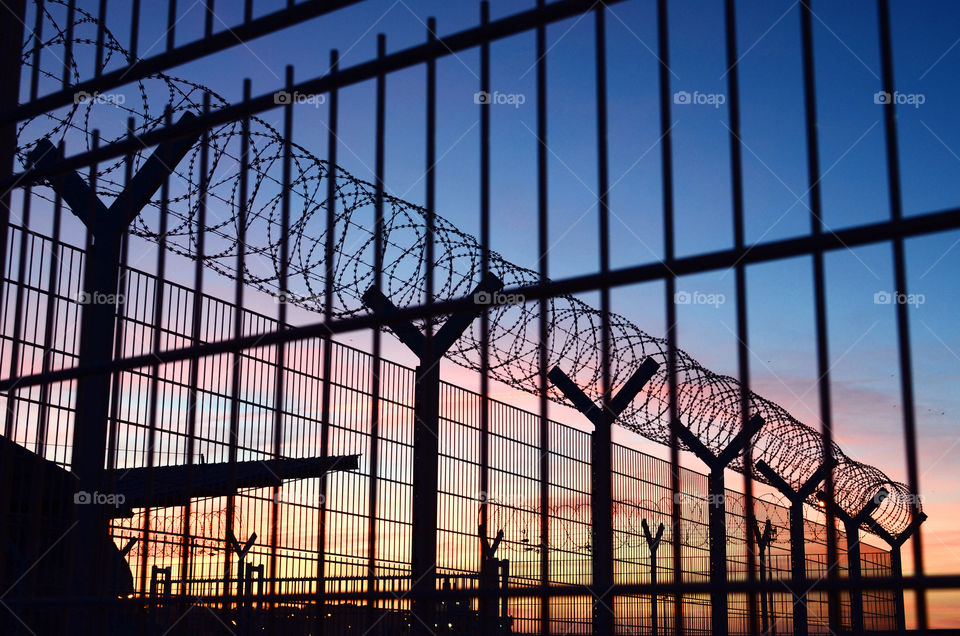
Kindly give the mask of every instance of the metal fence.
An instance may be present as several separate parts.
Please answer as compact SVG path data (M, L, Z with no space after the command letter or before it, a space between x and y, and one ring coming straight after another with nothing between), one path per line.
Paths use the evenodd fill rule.
M568 17L589 16L595 25L600 264L588 275L549 281L542 258L536 282L512 289L539 307L541 350L546 351L547 303L565 293L600 292L601 412L612 406L610 296L612 287L658 280L665 284L667 421L678 421L676 276L731 268L736 272L739 381L749 387L745 271L746 265L805 255L813 260L823 450L833 452L823 254L848 246L891 244L897 290L906 290L903 239L960 226L959 211L902 215L894 103L884 106L891 219L829 233L821 222L810 8L800 3L812 225L805 236L747 246L744 239L737 72L729 73L734 248L679 258L675 252L667 1L657 1L664 261L615 269L610 265L605 15L607 3L560 0L491 21L485 4L479 25L441 38L429 24L426 42L387 55L383 41L376 59L332 72L275 88L330 96L328 165L336 166L338 90L368 80L377 81L373 242L383 229L385 77L422 66L427 71L425 294L405 307L339 317L334 311L334 232L326 232L322 319L291 327L284 301L273 318L249 309L245 239L251 117L279 106L271 93L215 105L174 123L169 115L101 146L95 137L86 151L32 156L33 166L17 165L19 125L73 103L78 93L93 94L123 86L357 3L311 0L255 18L249 1L236 28L215 30L213 2L205 2L203 38L177 45L173 2L165 51L137 61L138 1L131 15L130 59L108 69L104 20L109 2L99 1L93 70L77 74L72 49L76 2L48 2L67 13L62 85L40 94L40 36L26 24L43 24L43 2L6 1L0 44L5 73L0 91L3 179L0 262L4 263L2 352L5 438L76 473L75 488L88 494L143 467L149 495L158 488L151 477L165 467L187 466L191 488L206 466L230 466L233 486L242 462L359 456L359 467L221 496L192 497L183 505L141 508L109 519L112 546L132 565L131 598L104 598L97 530L107 527L102 509L77 505L63 587L48 594L9 597L10 629L32 629L19 616L97 633L116 620L154 630L315 632L498 631L508 615L516 633L717 632L720 606L723 630L759 633L762 615L778 631L792 631L798 583L790 565L788 511L765 501L726 490L719 502L706 477L679 467L680 430L669 425L669 461L612 442L607 428L593 434L549 420L547 355L536 356L541 409L533 413L490 399L490 318L467 297L437 298L432 288L436 134L436 59L471 48L481 49L481 91L490 91L489 44L521 32L536 35L537 121L541 140L546 140L546 27ZM924 576L921 541L913 541L914 576L899 578L886 551L860 543L860 559L847 564L845 535L837 530L833 478L826 474L824 524L805 523L808 629L813 632L896 628L898 591L916 590L917 626L926 628L925 589L957 587L957 576ZM234 286L205 294L201 257L193 281L176 282L165 261L170 193L163 159L179 159L195 143L203 153L224 124L236 124L240 196ZM380 331L400 331L408 318L426 327L424 360L440 342L438 323L451 316L479 314L480 393L437 381L433 415L422 406L432 367L412 369L383 359ZM130 196L116 196L118 216L135 214L159 192L156 275L118 265L145 244L121 229L99 227L93 202L83 211L82 196L98 194L98 165L120 165ZM41 483L12 474L20 451L3 445L3 543L45 536L44 523L60 514ZM918 492L916 432L907 307L896 306L909 493ZM481 275L490 272L490 118L481 107ZM546 141L537 147L537 245L547 253ZM884 91L894 92L888 5L878 1ZM42 182L54 183L53 224L36 233L30 214ZM778 531L769 549L769 578L763 581L753 524L768 517ZM641 520L667 527L654 584ZM724 581L716 580L710 513L719 509L725 534ZM88 227L85 249L65 239L65 201ZM333 341L334 334L373 329L372 355ZM737 59L735 2L725 2L727 59ZM290 235L290 172L279 182L282 236ZM202 257L205 239L217 243L201 215L190 235ZM372 247L372 289L383 288L382 245ZM281 239L279 290L287 293L290 246ZM327 179L326 227L333 228L336 179ZM291 158L292 119L286 107L282 157ZM491 566L509 567L508 586L490 585ZM90 169L89 192L61 176ZM16 583L17 566L14 552L4 556L5 581ZM133 176L133 154L155 183L152 189ZM495 555L484 556L478 532L489 542L503 530ZM141 163L140 153L156 144L161 161ZM752 416L744 391L740 429ZM914 530L922 519L919 509L907 514ZM433 445L437 470L423 462ZM748 435L745 474L752 475ZM417 498L436 492L436 506Z
M274 406L268 398L279 371L284 375L280 451L283 457L319 456L322 422L315 409L325 385L331 393L328 455L361 454L360 470L286 483L282 488L243 489L235 498L231 520L226 497L196 499L188 506L136 510L131 518L114 520L110 533L120 547L137 540L127 553L137 596L149 599L187 598L193 604L220 609L225 595L242 596L249 566L263 568L248 593L298 599L318 594L318 558L324 561L324 590L335 605L339 595L375 590L398 595L389 610L409 610L410 568L414 369L380 359L378 406L382 423L374 438L369 421L374 380L372 355L341 343L332 343L329 382L325 382L322 350L310 340L287 345L281 369L273 347L247 349L237 365L207 360L191 385L188 364L178 363L120 372L115 379L108 465L119 468L186 464L190 451L196 463L227 461L229 455L230 375L236 370L242 377L243 416L236 451L238 460L270 459L274 452ZM480 491L481 395L445 382L441 392L440 507L438 532L440 585L476 591L481 560L478 526L485 506L491 533L505 532L498 554L509 561L509 589L589 585L591 576L590 433L549 420L548 531L541 532L538 459L541 447L537 414L489 399L490 490ZM676 498L668 485L669 462L617 443L613 455L616 578L619 584L651 584L651 555L640 524L665 524L664 551L656 565L658 582L672 582L675 570L668 544L681 544L682 579L709 582L709 537L706 518L709 497L706 476L683 468ZM9 311L0 338L0 358L21 376L36 368L71 368L77 357L76 323L82 299L83 249L12 225L4 289L21 322ZM121 274L123 302L118 339L121 357L148 352L157 332L166 349L186 342L198 317L200 343L226 339L238 317L247 335L275 331L277 320L231 303L137 269L125 268ZM58 383L22 390L7 404L11 439L47 459L69 468L75 395L72 383ZM755 515L774 524L768 577L782 583L790 580L789 509L765 499L755 499ZM748 580L745 504L742 493L726 491L729 572L732 580ZM551 601L550 633L589 633L592 627L590 596ZM617 599L618 624L625 630L648 631L652 614L648 595L625 595ZM809 520L806 530L809 577L818 579L827 573L825 525ZM507 612L519 633L540 631L540 602L506 596ZM689 594L682 599L682 616L688 633L709 633L709 597ZM894 611L891 593L870 592L865 607L870 629L891 629ZM792 615L793 596L778 589L770 594L771 620L786 632ZM874 577L890 573L889 554L864 542L863 559ZM233 563L227 530L243 540L259 536L240 565ZM749 611L745 597L732 602L732 630L749 632ZM827 625L826 597L815 594L808 599L812 624ZM343 626L363 626L369 618L360 611L342 614ZM376 503L371 506L372 446L377 446ZM322 507L328 527L322 550L316 530ZM544 581L539 570L544 537L550 568ZM177 621L189 606L159 613L165 622ZM681 523L669 524L673 500L680 501ZM667 617L673 608L661 595L658 614ZM190 436L188 421L194 408L198 426ZM371 523L375 526L376 542L368 540Z

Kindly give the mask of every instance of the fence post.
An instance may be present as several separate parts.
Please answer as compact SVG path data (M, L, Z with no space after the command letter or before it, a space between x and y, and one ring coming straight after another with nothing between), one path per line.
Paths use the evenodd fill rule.
M850 515L834 502L828 501L827 495L822 491L818 491L817 498L826 505L831 506L836 517L842 521L847 542L848 576L855 584L861 577L860 528L873 512L890 493L882 487L873 498L855 515ZM851 586L850 594L851 614L851 626L854 633L863 633L865 629L863 610L863 590L856 586Z
M796 491L763 460L757 461L756 470L790 502L789 516L790 520L792 592L794 596L793 611L793 633L797 636L806 636L808 632L808 615L806 603L806 574L805 535L803 505L806 500L826 477L837 461L831 457L826 460Z
M413 611L415 617L414 628L418 631L430 630L434 624L435 604L433 600L422 600L436 593L437 534L438 526L438 484L440 360L470 324L486 307L478 303L475 310L452 315L435 334L424 334L411 322L391 319L398 309L380 290L373 286L364 293L362 299L367 308L383 319L384 323L420 360L415 370L415 390L413 442L413 502L411 556L412 580L411 590ZM472 296L495 293L503 287L502 280L488 272L474 290Z
M865 518L865 523L870 530L890 546L891 576L898 580L902 578L902 566L901 547L917 530L922 523L927 519L927 515L918 509L911 522L905 530L895 537L871 517ZM895 629L899 632L906 631L904 591L902 586L894 590L895 600L895 616L896 624Z
M659 547L665 527L661 522L655 535L651 533L646 519L643 519L641 523L642 529L648 546L650 557L650 576L651 586L654 587L657 582L657 551ZM651 632L652 636L656 636L658 629L658 619L657 596L656 591L651 591Z
M729 631L728 625L726 548L725 489L724 471L729 464L747 445L749 441L764 425L764 419L756 414L717 456L712 452L685 426L678 421L673 422L678 436L707 466L710 470L708 477L710 556L710 577L713 590L711 594L711 618L712 634L723 634Z
M594 634L614 634L614 614L609 593L614 584L613 569L612 480L611 425L659 368L659 364L648 357L641 364L616 395L610 401L607 409L597 405L558 367L554 367L547 376L550 380L595 427L591 435L591 486L592 564L593 624Z
M94 187L73 171L48 177L49 184L87 228L92 239L86 250L77 367L103 365L112 361L119 299L118 288L122 237L128 226L140 213L200 135L194 135L161 144L108 208L98 198ZM73 455L71 470L77 478L77 492L95 493L109 487L104 478L111 385L111 373L98 373L79 377L76 382L76 410L72 443ZM107 518L101 506L92 504L78 506L73 572L75 589L91 596L106 598L110 596L109 584L102 567L105 555L98 549L107 533ZM42 170L55 169L63 159L60 151L47 139L41 139L29 154L29 164ZM98 631L97 621L78 621L79 630ZM179 123L195 119L194 115L185 113Z
M504 537L504 531L499 529L492 544L489 539L486 525L482 522L478 527L478 535L480 540L481 558L479 585L478 607L481 623L488 626L497 624L496 619L497 613L498 597L492 596L492 592L499 587L500 570L502 561L496 558L496 553ZM487 505L486 501L480 505Z
M762 633L767 634L771 633L770 609L772 608L772 597L768 605L768 591L767 587L768 579L767 574L768 566L767 568L768 549L773 537L773 529L769 517L763 525L762 531L758 521L753 529L759 553L759 562L761 589L761 605Z

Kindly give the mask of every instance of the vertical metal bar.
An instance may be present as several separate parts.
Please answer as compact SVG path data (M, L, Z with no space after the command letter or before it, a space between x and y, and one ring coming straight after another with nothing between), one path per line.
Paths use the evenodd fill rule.
M480 490L485 503L490 498L490 463L489 346L489 313L485 310L480 315L480 430L479 434ZM480 113L480 231L481 258L480 269L481 278L488 274L490 262L490 148L490 103L481 103L479 107ZM490 45L487 39L480 45L480 92L485 95L490 95ZM480 25L488 25L490 18L490 6L487 0L480 2ZM488 624L492 612L480 611L481 631L488 632L493 627ZM484 503L480 508L480 527L488 529L488 506ZM494 599L486 599L485 602L495 603Z
M903 403L903 421L908 482L911 495L919 493L918 456L911 345L908 314L908 307L904 302L895 305L897 325L901 391ZM898 221L903 219L896 110L893 99L883 105L885 131L887 174L889 186L889 196L892 220ZM878 7L879 16L882 80L883 90L892 96L895 91L889 0L880 0ZM912 540L914 567L914 576L918 579L915 592L917 629L926 631L928 622L926 594L923 584L924 575L922 531L918 524ZM899 236L893 243L895 291L901 294L907 294L907 281L904 242ZM911 506L912 522L916 523L920 513L917 506Z
M603 417L595 419L595 428L591 435L591 521L593 529L592 552L592 592L594 596L593 621L594 634L613 634L615 629L614 597L608 593L614 584L613 555L612 420L607 416L612 395L611 362L610 287L604 284L601 288L601 380ZM600 270L605 280L610 268L608 142L606 60L605 6L601 3L595 8L595 73L597 117L597 159L599 244Z
M127 284L127 262L129 234L126 227L122 231L120 242L120 266L118 271L117 298L117 314L114 338L113 353L113 359L121 359L124 355L124 336L126 300L125 291ZM113 374L112 381L110 412L107 447L107 468L113 468L116 464L116 443L118 428L122 374L118 372ZM124 157L124 188L128 188L133 175L133 153L126 153ZM135 132L135 125L132 117L127 120L127 139L133 139ZM166 124L170 125L170 114L168 109L166 113ZM148 454L152 454L152 440L148 446ZM159 371L158 366L154 371L154 378ZM168 188L168 180L165 180L163 186Z
M45 8L44 5L44 0L35 0L35 20L33 29L34 41L34 48L32 54L32 60L30 86L29 98L31 101L36 99L38 95L38 91L40 64L40 54L42 46L43 20ZM11 65L5 65L5 68L11 69Z
M677 388L677 315L675 302L676 278L672 271L665 279L668 398L670 429L671 548L672 552L673 581L677 584L682 583L681 511L679 498L680 488L679 441L674 423L678 422ZM664 260L668 265L673 262L675 256L674 233L674 203L672 158L670 74L668 0L658 0L657 11L658 55L660 62L658 81L661 140L661 159L664 242ZM682 635L684 631L683 596L678 592L674 597L673 620L675 634Z
M334 296L333 289L335 245L337 187L336 189L337 166L338 92L336 88L330 91L328 124L326 229L324 249L325 276L324 281L324 318L327 323L332 320ZM320 457L327 458L329 451L329 425L332 384L331 374L332 368L332 334L327 333L322 340L322 356L323 360L321 400L321 428ZM327 511L326 494L328 479L325 474L319 479L320 498L317 556L317 585L318 605L317 612L318 628L323 614L323 604L325 596L326 540L326 515ZM339 57L337 49L330 51L330 62L329 73L335 76L339 69Z
M16 377L21 374L21 346L23 342L23 325L25 285L23 275L27 266L26 261L27 257L32 193L32 188L28 184L23 190L23 200L19 247L16 272L11 272L11 280L15 281L14 304L12 308L13 316L11 331L11 344L9 366L9 377ZM15 440L17 432L15 426L19 398L15 397L15 392L11 391L7 395L7 406L4 425L4 436L10 440Z
M206 211L209 181L209 156L210 134L206 128L202 134L200 144L200 160L198 185L197 224L195 244L191 315L191 345L198 345L205 338L201 327L204 289L203 280L203 267L205 259ZM187 482L191 490L194 483L194 469L197 437L196 430L198 417L199 377L200 358L194 356L189 362L187 430L186 445ZM189 500L184 507L181 537L181 580L188 580L191 575L192 544L190 519L193 507ZM210 92L205 92L202 99L202 112L205 116L210 110Z
M175 30L177 22L177 0L168 0L167 26L166 31L166 50L171 51L175 46Z
M368 534L367 557L367 588L372 590L376 577L376 553L378 496L379 453L381 390L380 382L382 371L382 328L375 328L372 333L371 390L370 453L370 475L368 485ZM377 79L376 89L377 93L375 155L375 233L374 284L378 290L383 286L383 199L385 160L385 77L381 74ZM386 43L384 34L378 34L377 43L377 59L382 60L386 53ZM373 625L373 600L368 602L368 611L366 615L369 625Z
M435 257L435 231L436 181L434 168L436 163L436 122L437 94L436 61L432 57L426 64L426 138L425 157L426 161L425 184L425 223L426 227L424 249L426 265L425 274L425 292L424 303L429 307L435 301L435 283L434 279ZM435 325L435 318L428 314L424 324L425 349L428 354L432 351ZM427 24L427 41L433 43L436 39L436 20L430 17Z
M293 104L291 99L286 102L283 109L283 143L282 156L280 270L278 279L280 296L278 307L278 329L285 329L287 325L289 278L290 193L292 150L291 145L293 122ZM286 359L287 344L281 343L276 346L274 389L273 435L272 456L278 460L282 454ZM278 551L280 516L280 485L273 487L271 507L269 591L271 595L277 592L276 580L278 568ZM294 70L292 64L285 67L285 91L291 93L294 80ZM208 8L212 12L212 0Z
M237 245L236 266L237 276L234 289L233 314L233 337L238 340L243 334L244 280L246 253L246 239L248 183L250 164L250 120L248 115L242 120L239 177L239 187L237 205ZM230 412L228 461L231 467L231 493L235 490L238 453L240 416L240 405L242 389L241 379L244 351L236 350L231 353L231 363L232 367L230 397ZM231 549L229 541L224 537L224 612L227 617L230 613L230 598L232 593L231 576ZM236 494L229 494L227 498L227 526L235 535L236 505ZM251 93L251 82L249 78L243 81L243 102L249 101Z
M548 399L548 357L549 327L547 318L549 301L541 298L538 302L538 331L539 339L538 358L539 380L539 486L540 526L539 578L542 592L540 598L540 634L546 636L550 631L550 600L547 590L550 581L549 524L550 447ZM548 173L547 116L546 29L542 21L536 28L537 144L538 271L540 283L548 281L548 219ZM543 9L546 0L537 0L537 8Z
M106 22L105 18L107 9L107 0L99 0L97 19L97 33L95 59L94 77L100 77L103 71L104 49L105 32L106 28Z
M214 0L204 0L204 37L210 37L213 32L214 4Z
M42 367L43 372L50 371L53 353L54 332L57 327L55 319L58 302L56 298L59 268L59 242L62 217L62 201L60 193L54 192L54 203L52 237L48 244L50 251L48 264L47 301L45 310ZM50 385L46 383L40 386L38 409L39 410L35 442L36 452L40 457L47 458L47 433L50 411ZM28 527L29 536L41 536L42 528L42 506L37 505L31 507L30 521ZM47 472L42 470L30 474L28 478L35 492L44 492L46 487ZM38 595L37 584L25 590L27 597ZM3 475L8 479L3 483L10 483L9 476ZM4 493L0 498L7 497L10 493ZM63 146L61 141L60 151L62 154ZM0 459L4 459L0 450Z
M166 236L168 220L169 190L169 177L166 177L161 186L159 221L159 243L157 255L157 273L153 312L153 335L151 346L154 352L160 351L162 344L162 313L164 305L164 286L166 262ZM156 459L155 452L160 414L159 379L161 368L159 364L154 364L150 370L149 399L150 406L146 455L148 470L155 466ZM151 509L147 508L143 510L143 522L140 541L141 551L140 577L141 581L141 594L145 591L147 566L150 541L151 523ZM115 375L114 394L114 406L120 402L119 372ZM152 470L147 473L147 497L151 498L154 486ZM116 411L111 426L111 439L115 441L117 424ZM169 108L165 111L164 126L170 126L172 121L172 114ZM113 466L113 456L116 446L114 441L110 446L111 451L109 460ZM126 183L129 183L129 177L133 167L128 163ZM127 133L132 136L134 123L130 122ZM116 356L120 356L121 352L117 351Z
M485 503L490 496L490 430L489 407L489 316L487 310L480 313L480 429L479 434L480 490ZM480 273L482 278L489 272L490 258L490 111L489 103L481 103L479 107L480 123L480 184L480 237L481 253ZM480 45L480 92L485 95L490 95L490 45L487 39ZM490 17L489 1L485 0L480 3L480 25L488 25ZM480 508L480 527L488 529L488 506L484 503ZM481 629L486 632L491 629L489 622L491 612L481 611ZM494 599L487 599L492 604Z
M737 24L734 0L725 0L726 56L728 86L732 204L735 248L742 249L745 243L742 160L740 122ZM738 368L738 377L741 388L740 403L741 425L746 426L750 419L750 374L748 340L747 293L745 270L743 263L739 262L735 268ZM752 530L756 522L753 492L752 436L749 436L744 453L744 459L745 534L748 582L756 583L756 548ZM759 634L760 627L757 622L757 600L755 594L748 594L749 629L751 634ZM761 593L766 600L765 592Z
M812 233L818 237L822 232L822 212L820 188L819 150L817 124L816 78L815 74L811 10L808 0L802 0L801 5L801 22L806 128L807 162ZM833 456L832 414L829 369L828 331L823 251L816 249L812 255L815 293L815 315L817 339L817 357L820 410L823 432L823 452L825 459ZM829 505L826 509L828 578L835 580L837 576L836 568L832 566L838 559L835 515ZM838 593L832 589L828 594L830 630L840 631L840 610ZM825 490L830 501L835 501L833 471L832 466L826 475Z
M0 110L8 112L18 106L21 80L21 50L24 34L25 0L12 0L5 3L10 16L0 22L0 62L5 70L0 76ZM9 229L11 217L11 191L5 190L0 193L0 298L6 298L4 287L8 255ZM17 121L0 126L0 174L6 177L14 174L17 143ZM8 458L8 445L4 444L0 453L0 476L5 484L12 483L12 463ZM10 488L2 488L0 492L0 505L4 511L10 510ZM0 542L6 547L13 539L6 524L0 523ZM8 414L13 404L13 390L6 395Z
M131 64L137 60L138 55L139 33L140 16L141 0L133 0L131 8L130 38L128 63Z
M68 0L67 8L66 33L64 37L64 52L61 85L65 90L70 84L70 75L74 61L73 56L73 51L74 29L76 9L76 0ZM17 40L18 43L22 40Z
M45 313L45 321L42 367L42 372L49 372L52 366L54 334L58 326L56 318L59 299L58 275L62 266L60 259L61 248L60 239L62 220L62 197L57 191L54 194L52 235L50 243L50 251L47 287L48 298ZM36 453L42 457L46 457L47 432L50 410L50 384L46 383L41 386L40 399L40 410L38 422L36 442ZM63 149L62 141L58 149L62 155Z

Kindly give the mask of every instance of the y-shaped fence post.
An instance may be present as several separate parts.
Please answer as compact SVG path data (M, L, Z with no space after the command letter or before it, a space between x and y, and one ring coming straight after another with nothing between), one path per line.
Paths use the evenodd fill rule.
M851 515L833 502L828 501L826 494L822 491L818 492L817 498L826 505L830 505L836 517L843 521L847 544L848 577L856 585L861 577L860 528L890 493L882 487L873 498L855 515ZM863 609L863 590L855 585L850 589L851 621L852 631L856 634L864 633L865 627Z
M108 208L100 201L95 191L80 175L73 171L49 177L50 184L87 228L91 238L85 256L78 367L105 365L113 359L122 237L131 222L135 219L199 137L195 134L159 145L154 152ZM76 489L90 493L105 490L104 478L111 385L110 373L98 373L77 378L71 470L77 478ZM77 591L87 596L103 597L109 590L104 563L106 557L99 548L107 531L107 516L98 504L76 505L76 536L73 574ZM64 159L58 149L47 139L41 139L30 153L29 162L40 170L53 169ZM78 627L95 631L101 626L85 621L78 621ZM195 119L194 115L186 113L179 123Z
M432 337L426 336L411 322L390 319L398 310L389 299L375 287L370 287L361 298L369 309L383 319L385 324L420 360L415 372L415 380L413 445L412 524L411 554L413 613L419 620L414 622L414 630L431 632L434 626L435 604L431 597L436 591L438 508L439 405L440 391L440 360L466 329L482 312L485 306L478 303L475 310L452 315ZM503 283L497 276L487 273L472 294L491 295L503 288Z
M898 535L894 536L886 530L872 517L866 518L865 523L871 531L890 545L891 575L896 580L902 579L902 564L901 547L916 531L927 518L926 514L918 510L908 527ZM904 591L902 585L895 590L896 628L897 632L904 632L906 628L905 614Z
M660 523L656 534L652 535L646 520L647 519L643 519L641 525L649 549L650 557L650 578L651 586L655 587L657 580L657 552L665 527L663 523ZM658 618L657 595L654 590L651 594L651 635L656 636L658 629Z
M593 606L593 634L614 634L614 615L609 592L614 585L613 568L612 477L612 451L611 428L614 422L659 368L659 364L650 358L646 358L621 389L610 401L606 409L597 405L558 367L554 367L547 376L551 381L595 427L591 435L591 518L593 534L592 541L592 582L591 591L595 598Z
M805 532L803 508L804 503L826 477L837 461L833 458L828 458L796 491L763 460L757 461L756 470L790 502L789 516L790 520L792 592L794 596L793 611L793 633L797 636L806 636L808 632L808 613L806 603L806 577Z
M762 531L758 521L754 531L759 554L760 581L762 590L761 599L762 633L767 634L771 634L770 610L772 607L772 599L768 605L767 576L767 561L769 554L767 550L771 542L773 535L772 523L769 518L765 520Z
M708 482L710 553L711 603L711 618L712 634L723 634L729 632L726 583L727 579L726 546L727 539L725 511L725 494L724 471L730 462L745 449L752 437L761 429L765 422L759 415L755 415L719 454L715 455L685 426L678 421L674 423L677 435L695 455L709 467Z
M490 542L486 524L480 523L478 530L478 535L480 540L481 558L480 573L479 578L481 591L491 592L499 587L500 572L502 560L496 558L496 553L505 535L502 529L498 530L493 543ZM503 598L488 595L478 598L478 608L482 623L489 632L493 626L497 626L492 630L499 634L504 626L499 623L498 606Z

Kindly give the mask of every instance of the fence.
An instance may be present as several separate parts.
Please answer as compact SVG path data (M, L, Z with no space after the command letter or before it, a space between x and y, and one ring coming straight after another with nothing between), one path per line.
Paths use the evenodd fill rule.
M903 216L894 101L883 104L891 218L831 233L821 221L812 14L808 3L799 4L812 231L796 238L745 244L735 2L725 1L734 232L733 248L681 257L676 254L667 1L656 3L664 259L620 268L610 266L606 12L619 2L556 1L493 20L484 2L480 24L441 38L430 22L424 43L388 54L381 38L376 59L342 69L334 53L330 72L295 84L291 70L278 90L329 97L329 143L321 176L292 181L292 104L277 102L276 91L253 97L248 82L238 103L212 102L210 92L163 115L134 112L129 132L106 140L58 114L79 98L136 83L260 37L360 4L354 0L293 2L256 18L249 0L235 29L215 30L213 1L204 2L202 38L178 45L176 3L170 2L165 51L139 60L140 2L132 4L129 39L122 48L106 27L108 1L82 12L75 1L8 2L0 39L5 73L0 92L3 296L4 437L74 472L84 496L117 495L108 489L129 474L143 475L150 496L161 468L186 465L189 487L207 467L228 466L235 486L239 463L359 455L359 467L164 507L138 507L133 516L110 515L75 498L76 530L66 542L70 563L46 602L30 594L10 598L13 617L42 615L44 603L76 612L69 621L95 633L117 615L164 630L164 619L185 629L291 629L444 630L504 629L490 602L504 600L515 631L548 633L647 630L760 632L760 617L777 625L796 612L797 574L788 564L786 510L748 495L712 490L716 482L679 467L680 414L710 410L677 372L703 371L704 385L723 394L726 432L710 443L740 440L757 407L786 413L740 388L750 386L746 320L746 266L798 256L812 258L822 436L789 428L807 442L804 457L833 458L823 254L849 246L891 244L897 291L906 290L904 238L960 227L958 210ZM470 49L480 49L479 93L490 94L490 44L517 34L534 35L538 138L547 139L546 28L565 19L589 17L594 23L599 267L584 275L548 280L545 257L510 289L538 310L524 387L540 394L539 412L527 412L489 398L490 380L499 367L490 332L505 326L466 295L490 274L490 112L480 100L480 233L477 266L437 291L436 238L448 226L435 214L437 59ZM808 595L810 631L895 628L903 619L896 591L917 590L917 626L927 627L926 589L956 587L958 578L924 576L921 541L913 542L914 576L898 578L899 543L891 555L862 544L861 559L846 563L845 534L833 531L839 514L855 515L881 485L905 495L918 493L917 442L907 307L896 306L908 484L893 483L876 469L849 461L826 474L824 524L806 522L807 569L798 575ZM589 392L607 413L632 361L616 358L611 289L648 281L663 281L667 335L657 352L662 380L658 434L670 447L667 461L613 443L603 426L593 435L548 419L547 401L563 399L548 384L548 305L571 294L599 292ZM413 274L384 259L385 218L384 157L387 76L425 66L427 106L423 270L402 290L407 307L394 308L363 292L363 306L335 307L360 282L377 292ZM264 182L251 123L258 114L280 108L284 131L271 138L283 176L274 180L268 227L290 237L293 188L326 181L325 203L309 210L326 221L325 241L312 243L322 272L321 318L290 327L286 300L273 318L249 309L251 287L268 280L285 298L294 272L288 238L270 244L278 271L266 278L247 252L247 221L264 211L248 209L248 194ZM352 256L371 270L338 288L333 261L345 251L335 242L338 91L367 80L375 81L375 180L352 194L374 213L369 243ZM738 380L708 374L677 349L677 276L723 269L736 272ZM20 450L3 445L3 471L2 497L4 546L44 535L47 517L66 520L44 489L64 486L10 474ZM450 354L480 372L480 392L422 381L444 332L436 322L480 316L469 345ZM427 328L416 370L383 359L381 329L403 335L407 318ZM879 507L877 531L905 538L924 520L921 510L893 496ZM128 234L128 224L146 204L159 229L134 228L158 243L156 275L119 265L148 244ZM537 242L540 255L548 252L547 145L537 144ZM131 564L131 599L107 598L103 554L114 550ZM640 519L667 526L655 584L647 576ZM894 95L889 3L877 2L883 90ZM764 583L750 521L766 518L778 529ZM65 160L26 127L48 124L86 150L68 144ZM193 282L178 284L167 263L168 247L196 260ZM180 193L168 177L192 147L200 168ZM334 341L332 335L373 328L372 356ZM208 195L239 220L230 230L205 223ZM238 164L235 180L209 181L209 154ZM233 286L204 293L204 266L236 278ZM65 216L65 206L87 226L86 247L68 246L60 234L82 227ZM29 209L52 199L53 226L37 232ZM492 588L488 569L508 555L509 589ZM54 8L67 27L45 41L39 30ZM753 476L751 436L734 466ZM483 556L478 528L488 541L504 530L496 555ZM5 582L16 584L17 563L15 551L5 555ZM92 197L114 197L108 228ZM191 216L173 232L176 202L188 201ZM63 74L41 70L51 47ZM63 176L90 169L89 184ZM97 532L108 527L113 542L108 551ZM80 41L91 46L85 58L73 49ZM725 521L710 524L708 508Z
M256 593L300 599L318 594L318 559L323 559L327 598L372 590L404 596L410 592L410 564L414 369L381 359L379 391L380 428L374 438L370 423L373 380L371 355L341 343L331 345L329 455L361 454L360 470L286 483L280 488L244 489L235 499L231 522L225 497L196 499L189 507L141 509L128 519L115 519L110 533L120 547L136 539L128 554L138 597L185 597L198 604L219 608L225 595L242 597L238 567L267 566ZM537 414L490 399L490 491L481 492L479 454L481 395L447 383L441 393L439 569L442 589L477 590L481 558L478 531L481 508L487 507L491 533L505 532L498 554L510 562L509 588L535 588L542 582L539 569L545 535L550 568L546 586L586 586L591 577L590 433L550 420L548 532L540 528ZM118 468L222 462L229 458L230 374L237 369L242 377L242 414L237 445L237 460L269 460L274 454L274 406L268 398L279 370L275 347L246 350L236 366L215 359L202 365L194 387L185 363L121 372L115 380L108 465ZM657 569L658 581L669 584L675 571L668 545L680 537L683 580L708 582L709 539L706 520L708 496L706 476L683 468L680 473L681 524L673 532L669 462L617 443L613 455L616 577L619 584L650 584L650 556L640 522L668 527ZM76 320L82 297L83 250L12 225L4 291L25 328L16 334L14 315L9 312L0 339L0 358L8 368L17 351L16 376L38 368L70 368L77 358ZM157 331L165 349L184 345L198 317L201 343L225 339L238 315L248 336L277 330L277 320L249 309L239 311L229 302L131 267L122 272L123 313L118 323L121 357L148 353ZM280 452L285 457L319 456L322 422L315 409L324 388L322 350L307 340L285 347ZM68 382L22 390L5 411L11 415L11 439L51 461L69 467L75 388ZM784 582L790 579L788 509L769 500L755 499L755 515L772 521L777 538L771 545L769 578ZM726 491L730 579L747 581L746 512L742 493ZM590 596L551 601L550 632L589 633L592 626ZM649 597L624 595L617 602L618 625L627 630L650 630ZM826 575L826 526L809 520L806 532L809 577ZM686 632L710 633L708 596L688 595L682 600ZM507 612L519 633L539 631L540 603L512 597ZM889 593L871 592L865 607L871 629L891 629L894 603ZM792 615L793 596L778 590L771 594L771 616L786 632ZM876 578L890 573L889 554L863 543L863 558ZM257 540L240 565L231 561L227 530L244 540L254 534L267 540ZM745 598L732 602L734 630L749 632L749 612ZM808 600L812 624L827 626L826 598L816 594ZM372 445L378 446L377 501L370 506ZM361 626L368 617L359 609L338 615L343 624ZM327 517L326 541L321 551L316 530L322 507ZM408 611L409 602L397 599L380 607ZM188 436L190 411L196 408L198 427ZM661 597L659 615L670 616L669 600ZM158 295L165 299L162 313L156 313Z

